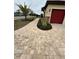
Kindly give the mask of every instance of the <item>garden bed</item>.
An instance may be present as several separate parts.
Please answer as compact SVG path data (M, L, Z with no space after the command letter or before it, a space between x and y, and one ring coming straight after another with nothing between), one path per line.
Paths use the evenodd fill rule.
M37 27L42 30L48 30L52 29L52 27L50 23L49 23L47 18L40 18L37 24Z
M25 20L26 19L22 19L14 20L14 30L15 30L19 29L23 27L35 19L36 18L28 18Z

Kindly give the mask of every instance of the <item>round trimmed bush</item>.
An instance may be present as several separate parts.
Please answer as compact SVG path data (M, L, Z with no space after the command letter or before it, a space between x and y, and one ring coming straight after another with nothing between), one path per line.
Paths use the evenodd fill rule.
M38 28L42 30L47 30L52 29L52 27L50 23L48 22L46 18L42 18L38 21L37 26Z

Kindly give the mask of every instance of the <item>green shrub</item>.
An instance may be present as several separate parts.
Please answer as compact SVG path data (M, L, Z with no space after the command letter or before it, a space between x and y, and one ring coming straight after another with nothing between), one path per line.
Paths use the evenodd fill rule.
M35 17L29 16L28 18L27 16L27 21L32 21L36 18Z
M49 20L45 18L42 18L38 21L37 26L37 27L43 30L48 30L52 28L51 24L47 21Z

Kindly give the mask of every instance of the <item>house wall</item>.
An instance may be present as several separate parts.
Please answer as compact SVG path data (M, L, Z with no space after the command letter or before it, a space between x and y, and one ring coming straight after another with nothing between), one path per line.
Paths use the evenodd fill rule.
M52 9L65 9L65 6L63 5L48 5L45 12L45 16L51 18L51 15ZM64 25L65 23L65 17L63 23Z

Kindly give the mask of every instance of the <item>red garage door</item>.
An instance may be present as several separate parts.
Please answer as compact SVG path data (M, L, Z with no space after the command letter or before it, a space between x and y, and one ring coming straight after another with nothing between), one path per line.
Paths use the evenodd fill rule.
M62 24L63 22L63 21L65 14L65 10L57 9L53 9L52 11L51 18L50 22L53 23L57 23Z

